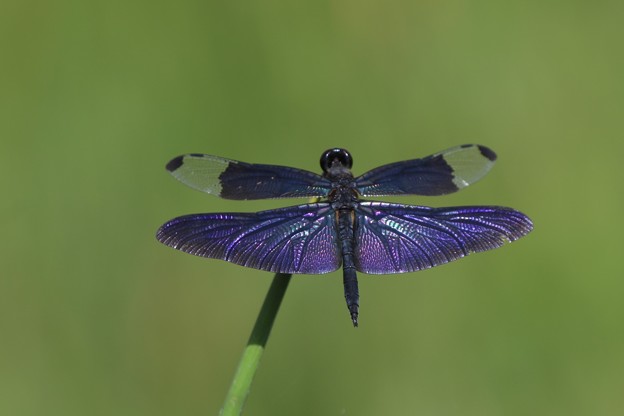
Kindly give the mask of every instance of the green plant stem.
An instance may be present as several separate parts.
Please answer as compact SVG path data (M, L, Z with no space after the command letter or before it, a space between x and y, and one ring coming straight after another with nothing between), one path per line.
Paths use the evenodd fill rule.
M266 296L247 344L241 358L220 414L223 416L237 416L241 414L246 399L249 393L252 381L258 367L260 359L264 351L273 324L283 298L291 278L291 274L285 274L277 273L274 278Z

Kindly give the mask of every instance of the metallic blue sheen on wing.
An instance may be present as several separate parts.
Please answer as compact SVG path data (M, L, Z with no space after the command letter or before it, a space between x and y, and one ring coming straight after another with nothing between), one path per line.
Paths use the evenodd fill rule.
M250 164L242 162L231 163L219 177L222 188L221 198L243 200L277 198L314 197L325 197L331 189L331 182L317 174L300 169L281 166L254 164Z
M194 255L223 260L251 268L281 273L324 274L338 269L342 262L334 224L334 212L327 203L302 205L254 213L224 213L187 215L173 219L162 226L157 233L157 239L163 243L174 248Z
M453 170L440 155L434 158L419 159L388 164L372 170L362 175L356 179L359 193L364 196L369 197L391 195L403 195L407 194L418 195L441 195L454 192L459 189L453 182Z
M449 262L473 253L492 249L519 238L530 232L533 226L529 218L523 214L510 208L489 206L434 208L375 202L362 202L356 210L355 253L356 269L362 272L373 274L386 274L410 272L425 269Z
M414 159L387 164L371 170L356 178L358 192L365 197L372 197L388 195L423 195L427 196L442 195L455 192L475 182L485 175L493 165L496 159L495 153L490 149L484 146L474 145L462 145L419 159Z

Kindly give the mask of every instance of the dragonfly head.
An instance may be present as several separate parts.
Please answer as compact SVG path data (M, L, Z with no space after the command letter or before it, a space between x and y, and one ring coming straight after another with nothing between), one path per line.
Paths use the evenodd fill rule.
M323 153L320 160L320 164L322 169L325 174L332 168L342 167L350 170L353 164L353 160L349 152L345 149L338 148L334 148L328 150Z

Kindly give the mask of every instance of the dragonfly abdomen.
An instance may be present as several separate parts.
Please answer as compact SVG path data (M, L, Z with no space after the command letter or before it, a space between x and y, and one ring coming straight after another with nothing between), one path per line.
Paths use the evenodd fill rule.
M343 276L344 292L345 298L354 327L358 326L359 293L356 269L354 258L354 244L355 240L354 229L355 218L353 209L344 209L338 211L338 218L339 238L343 263Z

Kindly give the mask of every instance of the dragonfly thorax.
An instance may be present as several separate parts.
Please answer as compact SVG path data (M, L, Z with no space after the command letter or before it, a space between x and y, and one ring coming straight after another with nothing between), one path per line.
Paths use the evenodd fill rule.
M342 178L332 184L332 189L328 195L328 200L334 209L353 209L358 203L359 195L356 189L355 181L351 178Z

